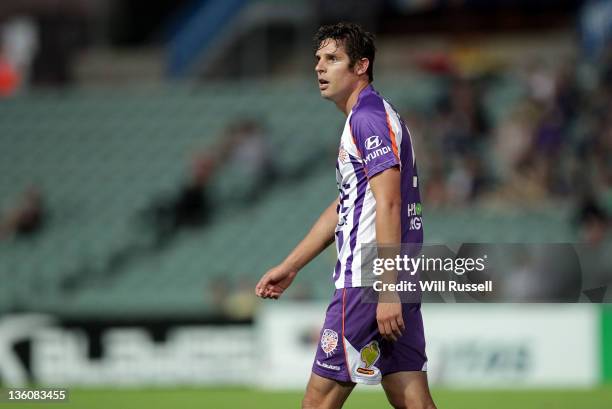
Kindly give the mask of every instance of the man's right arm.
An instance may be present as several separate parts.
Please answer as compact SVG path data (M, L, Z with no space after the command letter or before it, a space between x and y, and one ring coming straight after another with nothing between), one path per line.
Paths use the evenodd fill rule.
M291 252L282 263L268 271L260 280L256 287L256 294L261 297L266 298L278 298L282 293L291 283L299 271L333 242L335 235L335 229L338 222L338 217L336 209L338 205L338 199L336 199L325 209L307 234L303 239Z

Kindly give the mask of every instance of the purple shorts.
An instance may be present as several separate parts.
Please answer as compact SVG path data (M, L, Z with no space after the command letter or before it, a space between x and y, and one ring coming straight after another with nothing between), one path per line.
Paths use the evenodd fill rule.
M362 302L361 295L364 288L336 289L326 313L325 323L321 331L319 343L312 370L317 375L338 381L368 384L379 384L383 375L403 371L426 371L427 367L424 332L420 308L420 304L402 304L405 329L401 337L395 342L384 340L379 332L376 317L377 304Z

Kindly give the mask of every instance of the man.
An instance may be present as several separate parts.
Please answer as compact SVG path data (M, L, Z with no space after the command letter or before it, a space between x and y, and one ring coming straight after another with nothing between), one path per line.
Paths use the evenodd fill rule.
M372 87L375 48L373 36L355 24L341 23L320 27L314 38L317 77L321 96L332 101L348 117L341 138L336 173L340 195L321 215L310 231L282 263L268 271L256 285L256 294L263 298L278 298L288 288L300 269L335 240L338 258L333 274L336 290L328 309L311 375L302 404L302 408L341 408L356 383L375 384L381 382L391 404L396 408L420 408L435 409L427 384L424 334L419 304L403 304L396 302L365 303L361 299L361 289L366 285L361 276L361 245L367 243L398 245L402 243L422 243L421 210L414 156L408 131L396 112Z

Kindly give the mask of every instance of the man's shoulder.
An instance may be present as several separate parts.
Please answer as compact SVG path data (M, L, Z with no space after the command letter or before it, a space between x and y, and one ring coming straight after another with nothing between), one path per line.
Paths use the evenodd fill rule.
M359 103L352 112L350 120L351 126L358 129L364 126L382 125L386 125L387 121L387 114L384 101L378 94L370 94L362 98Z
M384 100L382 96L376 92L370 92L365 95L362 95L353 110L353 116L362 116L367 115L385 113L385 107Z

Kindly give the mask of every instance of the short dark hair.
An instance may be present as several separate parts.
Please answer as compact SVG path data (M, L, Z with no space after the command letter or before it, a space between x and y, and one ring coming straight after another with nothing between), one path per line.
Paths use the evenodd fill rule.
M360 25L353 23L341 22L336 24L320 26L313 39L313 48L315 53L320 49L323 41L327 39L332 39L342 44L349 57L349 67L353 68L357 61L363 58L367 58L370 62L367 71L369 82L373 82L373 68L376 50L374 42L375 38L373 34L365 30Z

